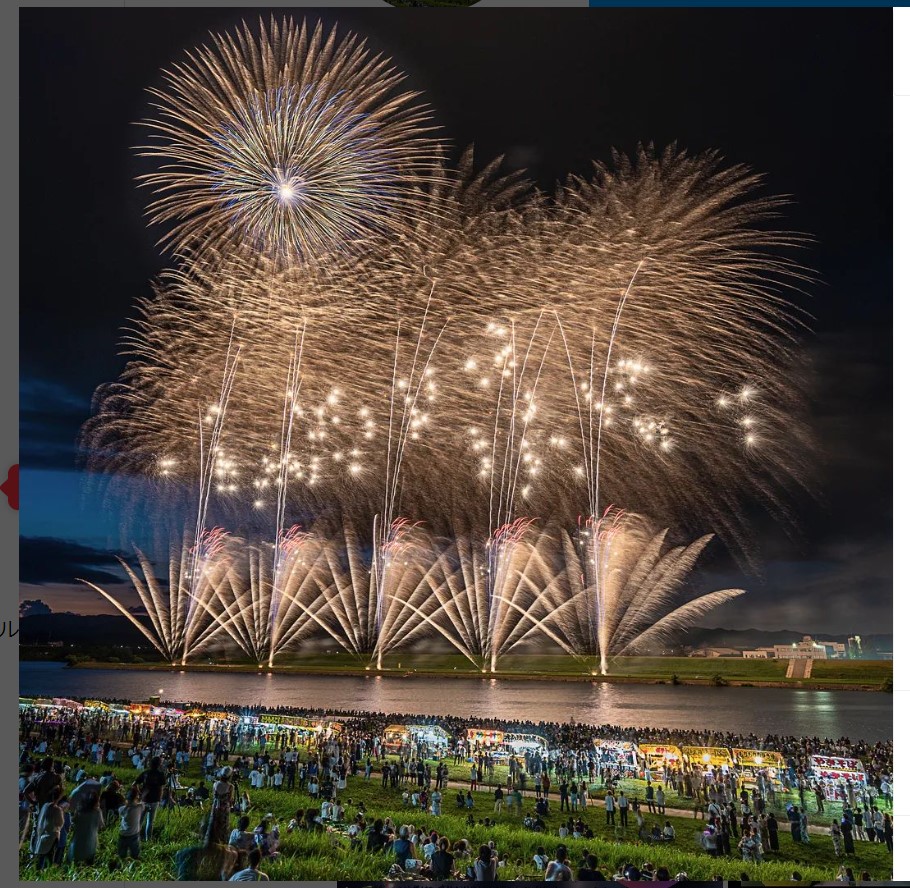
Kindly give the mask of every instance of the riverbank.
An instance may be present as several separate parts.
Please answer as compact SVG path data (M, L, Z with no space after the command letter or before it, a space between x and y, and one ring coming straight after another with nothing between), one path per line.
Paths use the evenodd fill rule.
M318 662L308 661L261 666L251 663L195 663L180 665L161 663L119 663L88 661L73 663L73 668L178 673L251 674L352 677L390 677L416 679L459 679L509 681L581 682L588 683L773 688L816 690L882 691L890 690L892 667L891 661L818 661L809 679L787 679L785 661L757 661L720 658L710 660L691 658L617 658L611 665L609 675L598 675L596 670L584 671L576 664L573 670L564 661L550 662L553 658L515 658L516 662L506 664L494 674L482 673L444 656L427 655L422 658L413 656L380 670L351 662L348 657L326 656Z

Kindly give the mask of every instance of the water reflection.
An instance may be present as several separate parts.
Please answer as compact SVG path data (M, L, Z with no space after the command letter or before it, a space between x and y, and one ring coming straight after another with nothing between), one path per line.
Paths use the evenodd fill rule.
M162 688L163 699L254 706L338 707L349 710L375 710L393 713L446 714L465 716L564 721L631 726L641 725L727 731L838 737L844 735L873 741L892 737L892 695L872 692L618 684L594 682L520 682L485 679L440 680L390 677L292 676L271 673L235 674L67 669L56 663L20 663L20 694L145 699Z

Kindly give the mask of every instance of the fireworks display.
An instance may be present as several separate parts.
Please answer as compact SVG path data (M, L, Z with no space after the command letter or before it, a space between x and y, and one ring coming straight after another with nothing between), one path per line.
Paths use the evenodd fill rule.
M244 25L233 35L216 36L214 47L200 49L165 73L166 87L152 90L157 116L146 121L153 142L143 152L161 162L159 170L143 180L157 195L150 209L152 221L172 224L168 242L177 252L213 246L265 253L276 260L313 259L364 241L408 215L415 188L430 168L437 147L428 134L426 110L414 102L415 94L396 92L402 78L386 59L371 55L353 35L339 40L335 32L325 35L320 24L311 33L289 21L261 23L258 35Z
M802 481L807 455L795 338L802 321L787 296L810 278L791 256L805 239L775 227L785 201L762 195L760 176L717 155L647 148L596 166L591 178L572 177L548 196L495 163L476 173L470 150L451 166L445 148L430 138L429 114L386 60L373 57L357 38L275 21L219 38L167 72L165 87L155 91L154 146L143 150L161 165L144 180L157 191L150 211L179 257L140 306L126 345L132 357L118 383L101 388L83 440L99 473L154 478L162 511L191 499L192 541L182 547L168 593L149 575L131 574L164 657L190 657L221 633L260 663L325 633L351 653L375 660L428 634L443 637L479 667L495 670L497 658L529 638L606 660L678 627L736 592L717 593L680 605L676 594L712 530L741 553L749 550L744 505L757 501L784 517L786 491ZM696 543L666 550L654 526L682 526L701 535ZM203 541L214 525L232 529L221 557L204 554ZM615 512L612 502L648 520Z

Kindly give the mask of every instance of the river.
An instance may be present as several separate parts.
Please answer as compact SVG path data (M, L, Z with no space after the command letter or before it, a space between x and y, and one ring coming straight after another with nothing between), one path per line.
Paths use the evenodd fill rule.
M571 717L580 723L643 726L830 737L846 736L869 741L892 739L892 695L876 692L564 682L380 677L310 676L162 672L70 669L58 663L20 662L19 673L20 695L144 700L160 691L163 700L270 707L332 708L432 715L477 716L522 720L568 721Z

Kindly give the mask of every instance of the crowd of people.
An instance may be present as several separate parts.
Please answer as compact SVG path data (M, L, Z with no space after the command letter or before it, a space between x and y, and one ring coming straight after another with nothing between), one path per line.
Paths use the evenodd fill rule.
M677 837L670 819L648 821L646 815L666 815L669 791L692 801L693 816L704 818L700 847L712 857L737 856L757 864L780 849L778 833L785 815L794 843L810 842L806 795L814 795L819 813L825 811L825 798L807 778L808 756L822 754L861 758L871 779L858 797L843 798L829 829L834 854L847 862L859 840L892 846L891 797L891 744L784 737L763 737L541 722L503 723L482 719L424 718L402 714L272 710L271 715L340 719L340 730L321 734L258 721L239 707L221 706L222 711L244 718L198 719L146 713L139 717L102 709L53 709L24 706L20 712L19 842L39 871L54 862L91 863L96 859L100 831L116 825L118 859L140 859L143 845L153 840L159 810L191 806L203 812L200 842L179 852L174 863L177 879L266 880L262 865L280 857L281 827L269 813L255 813L249 790L291 791L306 801L284 830L328 831L361 852L387 854L390 878L492 880L509 856L490 839L473 848L467 838L451 839L428 827L370 817L365 805L346 798L350 780L377 778L415 819L439 817L449 780L449 765L467 765L469 777L456 791L455 806L468 827L493 827L495 820L474 817L475 794L484 782L493 797L493 817L512 811L526 830L584 841L595 838L591 825L592 786L603 787L604 824L629 832L656 850ZM782 785L799 792L800 802L777 814L774 784L760 775L749 790L735 770L681 766L664 769L659 783L648 778L643 799L628 796L617 786L624 769L599 757L593 739L606 737L635 742L738 746L776 750L786 757ZM550 858L541 844L532 864L546 881L603 879L597 856L587 850L574 863L561 841ZM540 749L503 759L467 739L468 727L537 734L547 742ZM452 743L444 757L438 745L421 739L388 749L383 729L395 722L435 724L447 731ZM608 877L663 880L671 874L659 866L629 863ZM507 777L496 782L494 763L507 765ZM136 775L124 783L113 774L130 767ZM523 811L524 794L534 792L533 810ZM559 802L559 827L552 822ZM201 776L188 781L191 767Z

